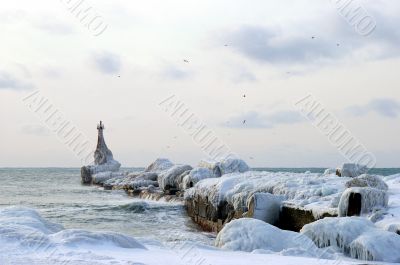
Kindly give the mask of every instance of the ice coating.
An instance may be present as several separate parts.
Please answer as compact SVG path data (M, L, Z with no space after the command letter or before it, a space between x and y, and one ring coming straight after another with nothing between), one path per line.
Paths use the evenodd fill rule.
M339 216L346 216L348 212L349 202L351 195L352 194L356 193L361 195L361 210L360 214L366 214L370 213L375 210L379 210L385 208L388 204L388 195L386 191L379 189L367 187L353 187L345 190L342 195L339 204L338 208Z
M362 217L338 217L334 218L325 218L304 226L300 232L314 241L316 245L322 248L332 246L337 248L347 255L358 259L379 261L392 262L400 262L400 254L398 250L400 249L400 236L396 234L385 231L378 228L370 221Z
M221 202L225 200L233 205L237 208L246 206L248 199L255 193L262 192L277 195L283 195L286 200L293 202L298 205L308 207L308 209L315 209L318 213L322 208L336 210L341 194L345 188L345 184L350 178L342 178L332 175L322 175L314 173L265 172L253 171L248 172L227 174L219 178L213 178L201 180L196 186L186 191L185 197L190 198L199 195L204 198L208 198L209 202L216 206Z
M217 247L227 250L251 252L257 250L265 250L273 252L281 252L290 250L295 253L302 253L299 255L314 256L318 256L319 250L313 242L307 237L301 234L289 231L283 230L259 220L247 218L243 218L241 219L233 220L222 229L218 235L215 243Z

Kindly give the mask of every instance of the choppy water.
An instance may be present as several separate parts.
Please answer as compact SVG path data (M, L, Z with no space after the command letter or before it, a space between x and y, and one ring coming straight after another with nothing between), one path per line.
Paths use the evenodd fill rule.
M177 240L191 240L207 244L213 244L214 234L200 232L198 228L186 215L183 204L147 201L128 197L124 191L104 191L100 187L80 185L80 169L27 169L0 169L0 208L17 205L37 209L43 217L52 222L60 224L67 228L79 228L89 230L118 232L140 238L153 239L167 244Z
M61 224L66 228L80 228L88 230L107 231L114 231L140 238L153 239L167 244L173 241L190 240L212 245L215 235L201 232L198 228L186 215L183 205L176 203L166 203L141 200L129 197L122 191L105 191L98 187L92 186L85 186L80 184L80 169L46 168L42 169L32 168L15 169L3 168L0 172L0 208L17 205L37 209L43 217L55 223ZM321 173L325 170L321 168L297 169L276 169L268 168L262 170L275 171L306 172ZM382 175L389 175L400 173L400 169L375 169L370 173Z

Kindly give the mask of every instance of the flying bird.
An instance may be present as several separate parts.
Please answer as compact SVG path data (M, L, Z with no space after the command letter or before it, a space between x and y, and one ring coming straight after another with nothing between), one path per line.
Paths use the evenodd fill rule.
M244 93L243 97L245 98L246 96Z
M246 122L246 120L243 120L243 124L247 123Z
M190 62L186 59L182 60L186 63L188 63Z
M340 46L339 42L338 44L337 42L337 46Z
M310 37L313 39L315 39L315 36Z

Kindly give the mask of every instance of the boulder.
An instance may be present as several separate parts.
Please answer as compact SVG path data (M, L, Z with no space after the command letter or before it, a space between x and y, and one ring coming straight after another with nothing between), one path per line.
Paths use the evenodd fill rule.
M388 190L388 186L379 176L364 174L361 175L350 180L345 184L346 188L357 187L369 187L378 189L383 190Z
M363 174L367 173L368 169L366 166L358 164L350 163L344 163L341 167L337 169L336 173L338 176L345 177L356 177Z
M280 213L281 206L284 199L284 197L275 195L268 193L255 193L248 199L247 204L248 212L247 216L256 219L263 221L270 224L274 225L278 222Z
M372 211L380 209L387 207L388 203L388 196L387 191L379 189L367 187L353 187L345 190L341 196L338 208L338 212L339 216L351 216L371 213Z
M163 158L159 158L157 159L145 169L145 172L160 172L166 170L170 168L174 165L170 160Z
M179 188L179 176L186 171L191 170L193 168L189 165L175 165L166 170L161 172L158 176L158 182L159 186L163 191L167 191L176 192Z

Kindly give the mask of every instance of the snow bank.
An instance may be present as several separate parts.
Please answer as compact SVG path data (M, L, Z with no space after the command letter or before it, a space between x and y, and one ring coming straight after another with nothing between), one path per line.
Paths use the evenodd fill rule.
M307 255L308 256L316 256L319 251L313 242L307 237L298 233L283 230L259 220L247 218L243 218L241 219L233 220L224 227L217 236L215 245L220 248L227 250L251 252L257 250L265 250L275 252L281 252L289 250Z
M373 175L363 174L359 176L352 179L347 182L346 182L345 186L348 188L355 187L369 187L384 190L388 190L388 186L379 176Z
M350 199L353 194L359 194L361 197L361 208L360 214L367 214L375 210L382 209L388 205L388 193L384 190L366 187L353 187L345 190L342 195L339 203L338 210L339 216L347 216L350 205Z
M332 246L337 248L351 257L365 260L369 260L391 262L400 262L400 236L394 233L387 232L377 228L373 223L365 218L359 217L339 217L337 218L325 218L304 226L300 232L312 239L317 246L321 248Z
M145 169L145 172L160 172L166 170L170 168L174 165L170 160L163 158L159 158L157 159Z
M160 188L165 191L166 190L170 190L168 189L173 188L177 189L179 186L181 180L179 177L184 173L193 169L190 165L174 165L168 169L159 173L158 178L158 183Z
M185 190L192 187L201 180L214 177L213 173L210 169L206 168L193 168L189 173L189 174L184 177L183 178L180 186L182 190Z
M340 167L338 168L338 172L341 177L356 177L360 175L365 174L368 170L368 168L366 166L358 164L349 163L345 163Z
M216 162L214 161L201 160L198 166L201 167L207 168L211 170L212 170L214 177L220 177L223 175L236 172L244 172L249 171L249 167L246 163L246 162L240 159L232 158L226 158Z
M323 207L328 208L337 208L342 191L345 189L344 185L350 178L341 178L331 175L323 175L312 173L266 172L254 171L249 171L244 173L237 173L227 174L219 178L204 179L197 183L193 188L189 189L185 192L185 198L190 199L199 196L206 199L216 207L222 202L225 201L231 204L237 209L247 208L247 200L255 193L270 193L276 195L283 195L285 199L301 206L306 206L310 209Z

